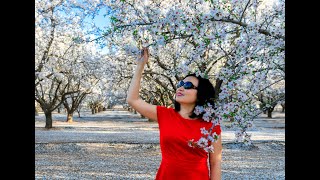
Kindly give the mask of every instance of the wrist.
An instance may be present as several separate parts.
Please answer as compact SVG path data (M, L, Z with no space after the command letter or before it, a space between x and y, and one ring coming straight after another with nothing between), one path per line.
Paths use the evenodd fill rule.
M144 69L144 67L145 63L141 62L139 62L136 67L136 71L142 72Z

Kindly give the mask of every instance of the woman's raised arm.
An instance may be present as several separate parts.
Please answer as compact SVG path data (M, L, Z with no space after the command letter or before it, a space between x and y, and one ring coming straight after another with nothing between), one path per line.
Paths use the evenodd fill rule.
M143 48L143 52L142 59L143 60L137 61L137 66L134 73L128 92L127 97L127 101L130 106L142 115L146 117L155 121L157 121L157 114L156 105L153 105L146 102L140 98L139 93L142 74L144 67L148 60L149 56L149 52L147 48Z

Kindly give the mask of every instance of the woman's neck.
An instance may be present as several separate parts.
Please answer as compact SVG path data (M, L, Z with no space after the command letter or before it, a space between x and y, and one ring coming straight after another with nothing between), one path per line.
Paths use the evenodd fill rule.
M189 116L193 113L193 110L195 106L195 104L192 105L180 104L180 109L179 114L183 117L187 119L191 119L190 118Z

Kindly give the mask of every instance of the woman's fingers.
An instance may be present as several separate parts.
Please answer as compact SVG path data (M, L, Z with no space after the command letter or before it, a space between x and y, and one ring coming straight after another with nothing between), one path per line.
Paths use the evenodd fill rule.
M149 56L149 52L148 48L144 47L143 50L143 57L144 55L147 59Z
M148 48L147 47L143 47L143 48L144 55L148 55L146 56L150 55L148 53Z

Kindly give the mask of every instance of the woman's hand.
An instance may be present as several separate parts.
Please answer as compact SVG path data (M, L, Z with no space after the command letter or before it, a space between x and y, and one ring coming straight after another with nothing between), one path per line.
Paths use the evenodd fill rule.
M141 51L140 61L138 61L138 63L143 62L145 65L148 61L149 57L149 51L147 47L143 47L143 49Z

